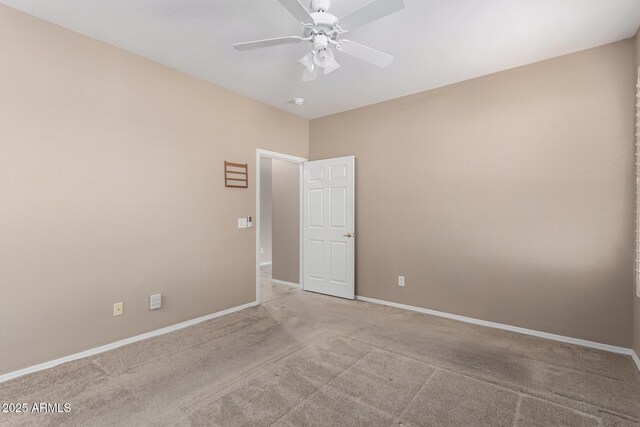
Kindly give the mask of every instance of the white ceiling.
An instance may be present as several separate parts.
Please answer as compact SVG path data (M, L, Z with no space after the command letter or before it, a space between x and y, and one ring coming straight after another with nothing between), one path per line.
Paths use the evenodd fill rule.
M407 9L353 31L347 38L395 55L395 62L387 68L380 69L341 54L337 57L343 68L310 84L299 81L303 67L296 62L307 50L306 43L242 52L232 49L232 43L279 36L300 34L299 23L275 0L0 0L4 4L116 46L303 117L315 118L422 91L632 37L640 24L640 0L405 0ZM371 0L332 0L331 13L339 17L365 4ZM303 97L307 102L300 108L289 101L295 97Z

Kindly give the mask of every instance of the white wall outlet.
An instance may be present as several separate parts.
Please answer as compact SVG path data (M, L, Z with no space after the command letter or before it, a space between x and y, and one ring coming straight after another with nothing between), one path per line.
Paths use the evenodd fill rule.
M113 305L113 316L118 316L123 315L123 302L118 302Z
M149 310L153 310L161 308L162 295L160 294L154 294L149 296Z
M403 287L405 286L405 276L398 276L398 286Z
M237 222L238 224L238 228L247 228L247 218L245 217L241 218L238 218Z

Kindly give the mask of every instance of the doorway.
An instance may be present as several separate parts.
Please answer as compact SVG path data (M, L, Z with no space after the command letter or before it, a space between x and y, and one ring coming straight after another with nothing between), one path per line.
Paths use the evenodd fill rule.
M256 156L256 302L261 303L262 267L270 266L272 277L268 278L270 283L290 286L318 293L350 299L355 299L355 156L312 161L302 158L258 149Z
M272 283L290 286L302 289L302 273L303 269L302 236L302 184L303 164L308 159L259 149L256 153L256 302L261 303L261 282L267 273Z

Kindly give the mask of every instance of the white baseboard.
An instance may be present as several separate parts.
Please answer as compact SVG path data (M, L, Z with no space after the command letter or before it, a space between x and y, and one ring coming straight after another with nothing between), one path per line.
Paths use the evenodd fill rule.
M640 358L636 352L632 350L631 351L631 356L635 363L639 371L640 371Z
M296 283L274 279L272 277L271 281L272 283L277 284L283 285L291 287L298 289L300 289L300 285L297 283Z
M0 383L25 375L46 369L48 369L64 363L102 353L126 345L175 331L206 321L258 305L256 301L242 305L234 307L194 319L183 322L159 329L98 347L77 353L33 366L19 370L0 375Z
M54 367L60 364L102 353L126 345L175 331L206 321L258 305L256 301L242 305L234 307L187 321L108 344L19 370L8 373L0 376L0 383L25 375ZM635 350L568 337L518 327L461 316L413 306L360 296L356 296L356 299L366 302L384 305L455 320L539 337L627 355L631 356L640 371L640 359ZM273 283L299 288L299 284L272 279Z
M260 263L260 265L261 267L268 266L272 265L272 262L270 261L268 262L264 262Z
M384 305L450 319L483 326L534 336L538 337L582 346L631 356L640 370L640 361L637 355L632 349L605 344L569 337L538 331L519 327L482 320L413 306L361 296L356 296L356 299L366 302Z

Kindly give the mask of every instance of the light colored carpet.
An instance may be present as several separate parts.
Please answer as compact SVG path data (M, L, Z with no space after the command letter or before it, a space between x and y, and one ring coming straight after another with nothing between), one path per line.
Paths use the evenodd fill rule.
M67 414L0 414L0 425L181 425L236 426L263 425L294 426L319 425L347 426L640 426L640 375L628 357L361 302L347 301L271 284L265 272L262 305L169 334L0 384L0 402L70 402L73 410Z

